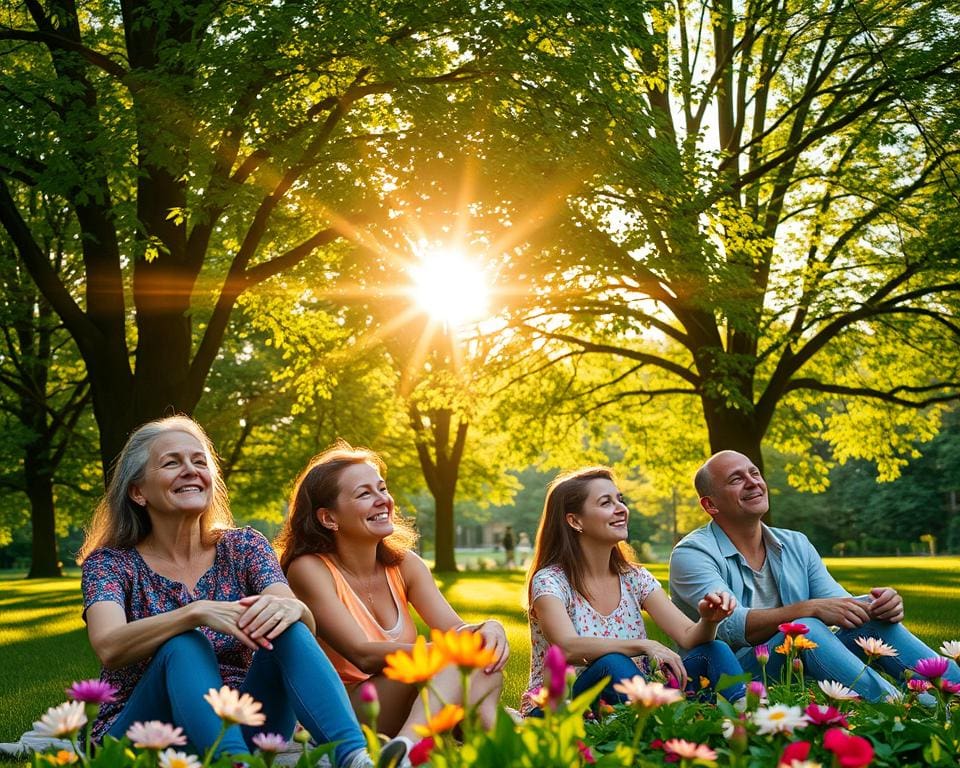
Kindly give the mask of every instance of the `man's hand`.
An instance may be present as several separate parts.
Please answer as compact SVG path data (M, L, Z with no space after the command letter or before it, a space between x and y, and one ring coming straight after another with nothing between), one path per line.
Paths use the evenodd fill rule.
M869 591L874 598L869 607L870 618L891 623L897 623L902 621L904 617L903 599L893 587L875 587Z
M842 598L819 598L808 601L813 609L811 614L829 626L834 625L847 629L855 628L863 625L872 618L869 607L864 603L850 597Z

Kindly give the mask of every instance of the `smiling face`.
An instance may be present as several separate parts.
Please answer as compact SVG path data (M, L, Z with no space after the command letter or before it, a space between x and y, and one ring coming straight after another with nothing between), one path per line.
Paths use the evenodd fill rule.
M704 509L720 524L726 523L735 524L747 521L758 521L769 509L769 503L767 487L759 470L749 458L742 454L732 451L724 451L712 457L706 465L710 480L708 492L703 495L700 502Z
M567 514L567 523L580 533L582 537L601 542L614 544L627 539L629 512L616 485L611 479L597 478L590 481L587 488L587 497L579 514Z
M394 502L378 469L372 465L365 462L350 465L341 472L338 479L339 492L333 509L321 508L316 512L322 525L337 532L337 537L382 540L394 532L393 518Z
M168 431L156 438L151 445L142 479L129 487L129 496L136 503L147 508L150 514L179 513L198 516L209 508L212 494L212 482L208 456L199 440L191 434L180 431Z

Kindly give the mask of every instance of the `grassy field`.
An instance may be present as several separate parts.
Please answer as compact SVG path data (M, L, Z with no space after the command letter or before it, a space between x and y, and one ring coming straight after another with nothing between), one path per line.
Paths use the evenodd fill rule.
M0 741L16 740L47 708L64 700L64 687L74 680L97 676L99 667L89 648L80 614L79 577L75 575L57 580L23 581L22 574L7 573L0 576ZM905 598L907 623L913 631L935 648L945 639L960 639L960 557L943 558L892 558L836 559L827 561L833 575L856 595L878 585L896 585ZM438 578L443 593L467 621L495 618L503 622L513 651L506 672L505 703L515 706L527 681L529 640L525 616L521 606L524 578L520 572L467 572ZM666 584L666 564L652 565L653 574ZM654 626L650 636L664 640Z

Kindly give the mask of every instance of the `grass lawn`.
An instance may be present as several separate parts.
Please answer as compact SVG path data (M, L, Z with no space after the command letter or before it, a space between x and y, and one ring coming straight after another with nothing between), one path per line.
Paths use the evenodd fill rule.
M79 576L75 574L58 580L24 581L22 573L1 573L0 582L0 741L13 741L49 707L65 700L64 689L71 681L98 676L98 665L87 643L84 626L80 618ZM894 585L904 594L907 626L936 649L943 640L960 638L960 557L942 558L893 558L833 559L826 561L835 577L856 595L876 585ZM524 577L520 572L491 571L440 576L440 588L467 622L495 617L505 625L512 652L506 671L504 702L515 707L527 682L529 639L525 616L521 607ZM666 584L666 564L650 566L655 576ZM653 627L649 627L651 636L662 641L664 637Z

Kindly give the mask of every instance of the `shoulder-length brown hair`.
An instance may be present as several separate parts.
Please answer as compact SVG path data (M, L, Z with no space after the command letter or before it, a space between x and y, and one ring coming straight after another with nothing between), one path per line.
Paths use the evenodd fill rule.
M598 466L562 473L548 485L543 511L537 531L532 560L527 576L526 594L528 611L533 613L531 589L533 576L541 569L553 565L560 565L572 589L589 598L584 579L582 551L578 534L566 521L567 514L580 514L588 497L590 482L597 479L617 480L613 471L606 467ZM634 552L626 542L619 542L610 553L610 572L618 574L628 572L635 560Z
M131 548L144 539L153 529L146 507L135 502L129 495L130 486L143 482L152 444L161 436L170 432L183 432L195 437L203 447L211 479L211 502L199 519L204 543L215 541L222 530L233 527L234 523L229 506L227 490L220 471L217 456L210 439L200 425L188 416L178 415L149 422L139 427L131 434L113 465L111 478L105 493L98 504L78 554L78 563L82 563L89 554L98 548Z
M317 516L317 509L335 507L340 490L339 479L344 470L351 466L366 463L372 465L385 477L387 468L381 457L370 449L353 447L345 441L339 439L334 445L312 459L298 477L290 497L288 513L282 528L275 541L275 547L280 553L281 567L285 573L292 562L300 555L337 552L337 544L334 532L322 525ZM377 545L377 560L385 565L395 565L401 562L407 551L415 544L417 536L411 524L394 511L394 532Z

